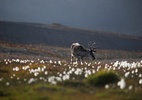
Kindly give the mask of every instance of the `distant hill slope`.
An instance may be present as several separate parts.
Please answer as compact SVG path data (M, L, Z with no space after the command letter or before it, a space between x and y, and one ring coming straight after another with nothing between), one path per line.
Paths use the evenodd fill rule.
M119 50L138 51L142 51L142 38L140 37L131 37L129 36L116 34L98 31L92 31L74 28L70 28L70 27L55 23L51 25L38 24L30 23L26 23L10 22L0 21L0 41L6 41L16 43L36 44L43 44L55 46L70 47L71 43L74 42L78 42L86 46L88 46L87 45L89 41L96 42L97 45L99 49L109 49L114 50L112 49Z

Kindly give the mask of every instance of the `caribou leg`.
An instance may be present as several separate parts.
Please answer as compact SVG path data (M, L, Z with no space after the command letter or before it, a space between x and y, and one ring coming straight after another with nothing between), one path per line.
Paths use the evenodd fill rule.
M76 64L78 64L79 59L80 58L76 57Z
M83 57L80 58L81 65L83 65Z
M73 63L74 58L76 58L71 52L71 60L70 64L74 64Z

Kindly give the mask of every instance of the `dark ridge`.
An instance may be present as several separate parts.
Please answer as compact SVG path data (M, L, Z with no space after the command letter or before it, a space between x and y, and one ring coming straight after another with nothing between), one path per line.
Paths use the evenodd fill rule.
M57 23L52 23L54 24L49 25L34 23L30 23L14 22L10 22L0 21L0 41L5 41L14 43L33 44L42 44L54 46L69 47L72 43L73 42L78 42L81 44L82 44L87 47L89 41L96 42L97 47L100 49L118 50L137 51L142 51L142 38L140 37L134 37L125 35L121 35L116 33L112 33L100 31L93 31L80 29L74 28Z

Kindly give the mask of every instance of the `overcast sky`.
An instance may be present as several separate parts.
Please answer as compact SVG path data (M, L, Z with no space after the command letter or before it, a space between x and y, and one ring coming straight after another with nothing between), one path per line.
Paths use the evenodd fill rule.
M0 0L0 20L7 21L11 21L30 22L34 22L48 24L55 23L59 23L70 26L89 29L94 30L99 30L117 32L130 34L141 35L142 37L142 0Z

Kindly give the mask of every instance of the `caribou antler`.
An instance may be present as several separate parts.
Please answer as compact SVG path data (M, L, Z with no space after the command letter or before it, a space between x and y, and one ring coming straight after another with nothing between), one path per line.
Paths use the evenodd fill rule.
M97 51L94 49L98 48L94 45L97 44L95 42L93 43L92 44L90 40L88 43L88 45L90 49L91 50L95 52Z
M92 47L95 49L98 47L94 44L96 44L95 41L92 45Z

